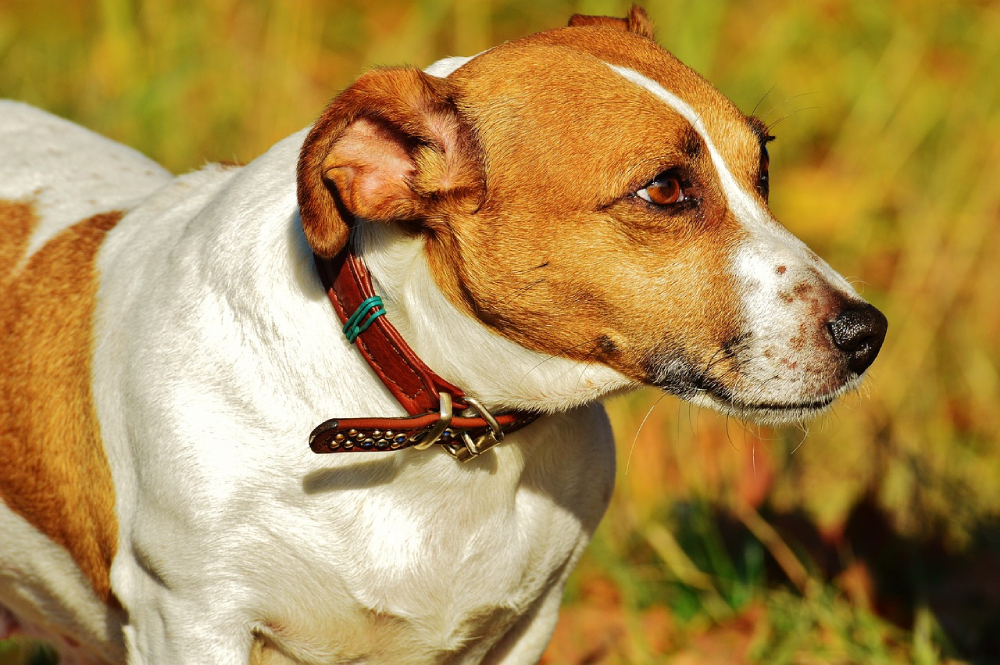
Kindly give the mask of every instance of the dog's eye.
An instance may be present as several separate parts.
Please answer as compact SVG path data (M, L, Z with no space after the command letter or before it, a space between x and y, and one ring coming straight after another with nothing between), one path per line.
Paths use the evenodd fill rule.
M766 202L769 197L769 154L766 146L761 146L761 158L759 167L759 171L757 189Z
M682 184L676 175L665 173L659 176L644 188L636 192L639 197L658 206L666 206L685 201L688 197L684 194Z

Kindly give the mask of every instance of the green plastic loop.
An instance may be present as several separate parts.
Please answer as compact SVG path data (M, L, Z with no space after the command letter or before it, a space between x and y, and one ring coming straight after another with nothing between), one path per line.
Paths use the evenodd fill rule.
M370 327L374 320L385 314L384 304L380 296L375 295L362 302L357 309L348 319L343 326L342 330L349 343L354 343L358 336Z

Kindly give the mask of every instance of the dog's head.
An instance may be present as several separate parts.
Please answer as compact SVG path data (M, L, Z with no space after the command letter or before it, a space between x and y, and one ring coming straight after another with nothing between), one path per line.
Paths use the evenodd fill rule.
M574 16L569 26L492 48L439 77L413 69L381 69L366 74L331 103L305 140L299 164L299 199L305 235L316 254L329 257L342 250L357 220L395 224L425 238L424 251L438 287L455 306L503 337L541 353L608 366L635 381L658 386L683 398L755 420L791 420L816 413L857 383L878 352L886 332L886 318L859 297L851 286L775 220L768 209L768 129L758 120L744 115L714 88L653 41L650 23L641 9L633 8L627 20Z

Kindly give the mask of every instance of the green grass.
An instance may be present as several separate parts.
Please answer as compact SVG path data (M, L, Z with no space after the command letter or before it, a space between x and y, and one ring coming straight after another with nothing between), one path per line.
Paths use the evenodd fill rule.
M1000 69L1000 8L990 3L752 0L650 0L644 4L657 24L659 40L748 111L756 107L779 138L772 148L772 207L777 217L848 277L890 320L889 338L861 394L845 399L833 414L801 431L758 430L645 393L611 404L622 464L611 509L569 590L564 622L548 662L568 662L588 649L611 662L662 662L685 653L704 656L707 643L732 645L729 662L802 663L940 662L948 656L986 663L1000 660L1000 590L987 580L1000 579L1000 298L1000 107L996 74ZM213 160L246 161L315 118L327 99L372 64L425 64L444 55L470 53L535 30L562 25L573 11L623 15L627 3L423 0L412 2L209 0L200 3L60 0L7 0L0 7L0 95L27 100L138 148L179 173ZM599 630L582 630L588 606L619 616L617 635L595 646Z
M47 665L57 661L54 653L45 645L20 639L16 640L0 641L0 665Z

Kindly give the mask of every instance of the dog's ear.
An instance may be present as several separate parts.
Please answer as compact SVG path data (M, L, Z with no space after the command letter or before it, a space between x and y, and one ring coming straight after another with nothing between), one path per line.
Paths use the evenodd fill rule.
M297 176L298 198L303 229L313 252L329 259L346 245L354 219L377 221L424 220L436 210L446 206L477 207L483 192L482 171L470 129L463 123L455 102L455 88L445 79L435 78L415 69L380 69L365 74L330 103L307 136L299 157Z
M623 19L603 16L591 16L576 14L570 17L569 27L592 26L611 27L640 35L655 40L654 32L652 23L645 11L639 6L634 4L630 9L627 17Z

